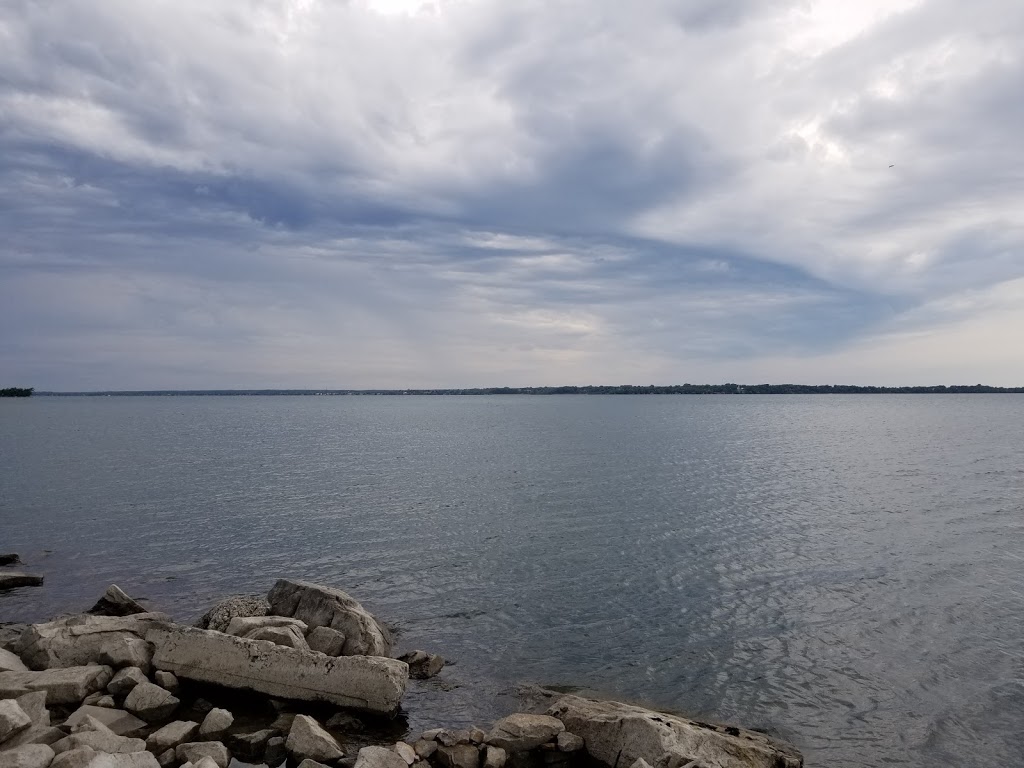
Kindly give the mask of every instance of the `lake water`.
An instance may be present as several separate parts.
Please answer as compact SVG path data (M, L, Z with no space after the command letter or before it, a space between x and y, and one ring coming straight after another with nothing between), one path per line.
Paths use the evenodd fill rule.
M573 686L768 730L800 746L810 766L1017 766L1024 758L1024 395L911 396L132 397L0 399L0 550L18 550L46 586L0 594L0 622L37 620L88 607L111 582L182 619L192 620L222 595L265 591L282 575L343 587L399 630L400 648L423 647L456 660L437 680L411 686L405 704L412 727L488 721L512 705L508 692L517 681Z

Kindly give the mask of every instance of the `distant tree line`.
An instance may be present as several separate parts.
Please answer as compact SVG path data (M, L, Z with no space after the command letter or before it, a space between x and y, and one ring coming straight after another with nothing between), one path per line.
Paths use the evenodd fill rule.
M0 389L0 397L28 397L32 395L34 388L19 388L13 387L11 388Z
M982 385L947 385L891 387L844 385L763 384L745 385L729 383L721 384L684 384L677 385L596 385L578 386L409 389L258 390L120 391L61 393L38 393L46 395L54 394L92 396L128 395L137 396L254 396L277 395L308 396L313 395L334 396L463 395L549 395L574 394L639 395L670 394L725 394L730 395L763 394L940 394L973 393L1024 393L1024 387L1007 388ZM1 390L7 397L13 392L31 394L32 390Z

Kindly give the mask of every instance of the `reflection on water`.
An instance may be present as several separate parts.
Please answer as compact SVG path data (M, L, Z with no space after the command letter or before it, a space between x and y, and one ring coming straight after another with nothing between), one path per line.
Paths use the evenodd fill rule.
M186 620L224 594L266 591L278 575L342 586L399 629L400 646L437 650L457 661L439 680L413 686L406 701L411 727L489 720L510 704L503 693L519 680L580 687L769 730L796 742L813 766L1011 765L1024 749L1019 723L1024 721L1024 395L924 396L630 397L41 398L0 403L0 549L15 549L47 578L46 587L0 595L0 620L36 620L89 606L111 581Z

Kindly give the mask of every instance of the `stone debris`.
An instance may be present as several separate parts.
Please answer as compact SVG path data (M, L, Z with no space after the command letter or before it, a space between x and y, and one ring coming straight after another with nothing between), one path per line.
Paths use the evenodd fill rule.
M496 721L487 735L485 743L503 748L508 752L522 752L531 750L555 738L565 727L562 721L552 716L520 713L516 713Z
M111 695L122 698L127 696L138 684L149 682L147 677L139 667L126 667L117 671L106 688Z
M199 729L199 734L200 740L215 740L220 738L228 729L233 724L234 720L232 713L227 710L219 708L215 708L210 711L204 719Z
M114 674L110 667L98 665L89 665L23 672L0 672L0 698L13 698L32 691L45 691L47 695L46 702L48 706L57 705L78 704L89 694L99 690L103 690Z
M420 650L415 650L397 657L402 661L406 662L409 666L410 670L409 674L412 679L428 679L437 675L445 665L445 659L439 655Z
M180 703L178 698L163 688L147 681L136 685L127 696L124 703L125 709L147 722L153 723L166 719L173 713Z
M180 677L231 687L251 690L271 696L311 701L324 701L340 706L387 714L397 710L406 687L408 666L396 660L372 657L328 657L323 654L235 637L221 633L186 627L169 627L152 631L148 636L155 646L154 664L157 668L173 672Z
M360 603L343 591L300 581L282 579L277 582L268 595L271 614L301 619L311 629L322 626L332 628L344 634L346 639L343 649L343 655L389 656L391 651L391 635Z
M255 617L266 616L269 611L269 604L265 597L243 596L234 596L221 601L214 606L196 622L195 627L222 632L226 631L232 619L239 617Z
M104 593L97 602L88 612L90 614L108 616L125 616L146 613L147 609L128 595L116 585L111 585Z
M33 586L43 586L44 577L18 572L0 572L0 591L22 587Z
M344 756L344 751L332 735L325 731L314 718L304 715L298 715L294 720L290 729L285 746L289 754L298 761L308 758L319 761L334 761Z

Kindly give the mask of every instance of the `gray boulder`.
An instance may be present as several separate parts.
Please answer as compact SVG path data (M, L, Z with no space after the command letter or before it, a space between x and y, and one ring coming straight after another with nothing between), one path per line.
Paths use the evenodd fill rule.
M435 759L443 768L478 768L480 763L480 751L476 746L469 744L458 744L451 746L442 746L438 748Z
M239 617L253 617L266 616L269 609L269 603L264 597L244 596L234 596L221 601L214 606L196 622L195 627L205 629L222 632L226 631L232 619Z
M287 617L269 615L256 617L236 617L231 620L225 632L231 635L250 638L254 632L270 627L295 627L304 637L309 628L300 620Z
M215 740L220 738L233 723L234 718L231 712L227 710L219 708L214 708L205 717L199 729L200 740Z
M124 706L126 710L146 721L152 723L167 719L172 714L179 704L179 700L167 690L147 681L139 684L134 687L125 699Z
M410 669L409 673L411 678L418 679L428 679L437 675L445 665L445 661L443 657L420 650L415 650L397 657L402 661L406 662Z
M128 595L116 585L111 585L104 593L97 602L88 612L90 614L108 616L125 616L146 613L147 609Z
M10 699L0 700L0 743L21 732L31 727L32 719L21 707L16 700Z
M194 738L199 730L199 724L193 721L175 721L164 726L150 735L146 741L147 748L155 754L161 755L166 751L175 748L181 744L189 742Z
M506 750L489 744L486 748L484 763L483 764L484 768L504 768L507 762L508 756Z
M155 645L154 663L157 668L173 672L180 677L231 687L251 690L279 698L329 702L338 706L388 714L397 710L407 682L407 665L394 659L363 657L328 657L323 654L240 638L220 633L185 627L155 629L147 636Z
M187 761L197 765L204 758L211 758L219 768L226 768L231 758L227 747L219 741L211 742L190 742L179 745L176 749L176 757L183 762Z
M114 754L108 755L99 753L85 768L159 768L159 763L154 755L146 750L139 752Z
M146 722L123 710L83 704L80 708L66 719L65 725L73 727L86 718L90 717L100 722L108 729L114 733L123 736L136 734L147 726Z
M254 764L262 762L269 740L277 735L277 732L271 729L264 729L253 732L235 733L227 737L227 745L235 756L240 759Z
M379 746L368 746L359 750L355 764L355 768L409 768L404 759L393 751Z
M51 706L57 704L77 704L91 693L103 689L110 680L113 673L109 666L88 665L35 671L0 673L0 698L14 698L33 691L46 691L46 705Z
M543 715L516 713L496 721L485 739L488 744L500 747L511 753L528 751L554 739L565 727L561 721L554 717Z
M170 623L170 617L164 614L146 613L127 617L115 617L80 615L41 624L30 625L22 634L14 649L29 668L38 670L94 664L101 664L116 668L135 666L148 673L153 648L143 639L150 629Z
M264 755L264 761L270 768L274 768L284 763L287 757L287 751L285 746L286 740L283 736L273 736L267 742L266 749Z
M180 686L179 682L173 673L162 671L158 671L154 673L154 682L165 689L172 693L176 693Z
M318 761L334 761L344 756L344 752L338 743L314 718L304 715L297 715L293 722L285 746L289 754L298 761L308 758Z
M94 730L71 734L51 746L56 754L86 746L105 754L112 754L138 752L145 750L146 744L142 739L119 736L107 730Z
M310 650L320 652L330 656L339 656L343 654L346 638L344 634L330 627L320 626L313 629L307 634L305 639Z
M760 733L734 727L706 724L617 702L593 701L574 696L564 696L549 708L548 714L559 719L570 732L584 738L587 754L609 766L631 765L641 758L652 766L681 766L694 761L705 768L801 768L804 758L791 746Z
M411 745L403 741L399 741L393 746L393 751L401 757L409 766L416 762L418 758L415 751Z
M57 755L51 764L51 768L86 768L92 760L96 757L97 753L95 749L87 746L83 746L77 748L65 751Z
M7 650L0 648L0 672L13 671L27 671L28 668L17 655Z
M42 586L45 577L18 572L10 572L0 572L0 591L21 587L32 586Z
M304 650L309 650L309 646L301 632L296 627L290 626L281 627L265 627L254 631L248 635L250 639L269 642L288 647Z
M47 768L56 756L53 750L49 745L34 744L21 746L0 753L0 768Z
M312 629L321 626L333 628L346 636L343 655L389 656L391 651L391 637L389 632L353 598L343 591L305 582L282 579L277 582L268 595L270 613L300 619Z
M585 741L580 737L567 731L563 731L557 735L556 740L558 750L562 752L573 752L581 750L585 747Z
M4 553L0 555L0 566L9 566L23 563L17 553Z
M139 667L126 667L117 671L106 688L109 693L118 697L126 697L138 684L149 682L147 677Z

